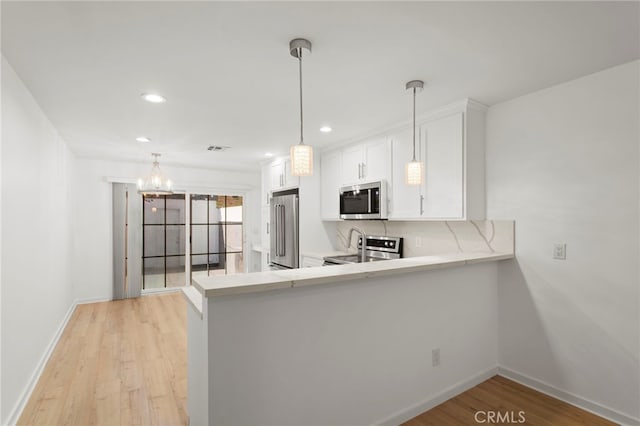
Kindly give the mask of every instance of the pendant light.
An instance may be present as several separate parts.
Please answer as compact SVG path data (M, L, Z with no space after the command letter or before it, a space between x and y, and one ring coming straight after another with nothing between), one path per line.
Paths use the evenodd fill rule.
M311 146L304 144L303 133L303 106L302 83L302 57L305 50L310 54L312 46L310 41L301 38L297 38L290 41L289 47L291 55L299 60L299 82L300 116L300 139L299 144L291 146L290 152L291 166L291 171L293 176L309 176L313 174L313 150Z
M144 195L165 195L173 193L171 181L164 176L161 171L159 165L158 158L162 154L156 153L152 153L154 160L151 173L146 179L138 179L138 192Z
M405 181L407 185L421 185L423 178L423 167L422 163L416 159L416 104L416 93L423 90L424 82L420 80L413 80L406 83L406 90L411 89L413 96L413 156L411 161L406 164L405 171Z

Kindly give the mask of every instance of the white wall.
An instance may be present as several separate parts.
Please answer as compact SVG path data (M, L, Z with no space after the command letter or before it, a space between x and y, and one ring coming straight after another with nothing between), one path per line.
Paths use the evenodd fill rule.
M78 195L75 207L76 214L73 227L74 255L73 277L75 290L75 297L80 300L107 300L112 298L112 188L107 178L115 178L133 180L150 174L152 158L148 163L133 163L77 158L75 177L75 190ZM259 217L260 207L259 192L260 180L259 169L254 173L211 170L166 166L160 158L160 166L164 173L171 178L176 189L191 190L195 193L245 194L246 211L245 230L247 242L259 241ZM244 259L249 264L250 260Z
M2 191L1 195L2 217L1 323L2 369L1 379L2 395L2 424L17 420L12 415L49 345L73 304L71 272L71 259L72 197L70 181L75 159L57 132L8 63L2 57Z
M639 317L639 132L640 62L636 61L493 106L487 115L487 217L494 219L514 219L516 223L516 261L501 264L499 270L500 365L562 390L635 418L640 417ZM553 242L567 243L567 260L552 260Z
M340 425L397 424L431 407L426 404L450 388L495 373L497 357L497 265L493 262L432 271L363 279L331 285L310 286L285 290L208 299L205 316L208 332L209 425ZM441 365L432 367L432 351L440 347Z

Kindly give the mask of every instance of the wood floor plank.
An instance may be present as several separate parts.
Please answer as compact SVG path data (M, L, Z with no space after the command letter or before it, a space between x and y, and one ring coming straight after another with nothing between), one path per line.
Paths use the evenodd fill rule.
M612 426L616 424L588 412L500 376L494 377L474 387L404 423L405 426L424 426L434 424L447 425L445 414L456 421L456 425L478 425L480 420L482 424L522 424L536 426L546 426L550 425L567 426L583 425ZM496 413L492 421L487 421L488 412ZM523 411L525 422L520 423L519 411ZM474 418L477 412L482 412L479 419ZM502 416L497 418L498 412Z
M173 293L168 295L147 296L135 299L79 305L73 314L39 380L19 420L18 425L46 426L61 425L128 425L187 425L186 305L181 294Z

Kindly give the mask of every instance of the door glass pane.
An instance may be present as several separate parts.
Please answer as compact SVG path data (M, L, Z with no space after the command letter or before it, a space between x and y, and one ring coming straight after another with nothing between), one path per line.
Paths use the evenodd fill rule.
M191 195L191 224L207 224L207 214L208 196L204 195Z
M220 223L225 221L225 215L224 217L225 209L225 196L213 195L215 196L211 196L209 203L209 223Z
M209 253L224 253L225 251L224 236L222 232L224 225L217 225L209 225Z
M143 259L143 273L144 289L163 288L165 287L165 257L160 257L158 258L151 258Z
M143 197L144 224L164 224L164 198L160 197L152 196L143 196Z
M225 253L219 253L217 254L209 254L209 265L210 275L223 274L225 273Z
M227 253L226 268L227 266L227 274L231 274L242 273L244 272L244 264L243 253Z
M227 197L226 220L227 223L242 223L242 216L243 212L242 201L242 197Z
M174 194L166 197L166 224L185 224L185 213L186 207L185 196L182 194Z
M192 255L191 258L191 273L192 279L195 277L200 277L207 276L207 255Z
M185 256L175 256L171 257L166 257L166 287L180 287L185 285Z
M185 255L185 225L166 225L166 253L168 256L173 255Z
M224 239L226 244L226 252L243 252L243 230L241 224L227 224L225 227L225 235Z
M191 254L205 254L208 252L207 241L207 237L208 225L191 225Z
M144 225L144 244L143 257L158 256L164 256L164 238L165 234L164 230L164 226L160 225Z

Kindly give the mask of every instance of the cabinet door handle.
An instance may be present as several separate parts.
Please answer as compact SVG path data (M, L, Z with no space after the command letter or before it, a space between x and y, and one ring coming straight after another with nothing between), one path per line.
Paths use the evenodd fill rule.
M362 177L363 179L366 178L366 163L362 163L362 168L361 166L362 172Z
M362 179L363 175L362 177L362 163L358 163L358 179Z
M424 197L422 194L420 197L420 215L423 215L424 211L423 205Z
M270 224L268 221L266 224L266 233L269 234L270 228Z

